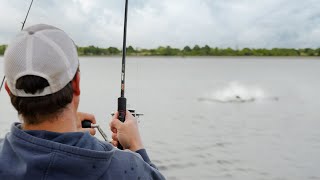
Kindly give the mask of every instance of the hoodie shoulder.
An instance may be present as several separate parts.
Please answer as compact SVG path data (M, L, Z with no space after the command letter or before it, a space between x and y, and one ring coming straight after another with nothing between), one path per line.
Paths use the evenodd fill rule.
M109 177L110 178L112 177L118 179L148 179L161 180L165 179L157 169L153 167L143 160L143 158L137 153L129 151L126 151L116 150L113 157L112 157L110 165L108 170L105 175Z

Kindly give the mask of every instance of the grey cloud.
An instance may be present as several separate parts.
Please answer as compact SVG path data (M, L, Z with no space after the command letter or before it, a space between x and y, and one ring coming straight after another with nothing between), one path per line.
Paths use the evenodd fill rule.
M162 45L181 47L185 45L203 45L207 44L211 46L239 48L247 47L258 48L287 47L291 48L314 47L319 47L320 35L320 3L316 0L197 0L135 0L130 2L129 12L128 43L136 47L156 47ZM82 45L114 46L121 47L122 37L124 1L114 0L73 0L65 1L49 0L45 1L35 0L27 25L39 23L48 23L59 27L71 35L77 44ZM0 0L0 44L5 43L17 32L28 8L29 0Z

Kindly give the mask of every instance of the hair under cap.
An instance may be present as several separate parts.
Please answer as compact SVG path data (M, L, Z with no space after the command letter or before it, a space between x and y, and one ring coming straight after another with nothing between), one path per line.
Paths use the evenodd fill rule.
M21 97L36 97L48 95L57 92L66 86L73 78L77 71L79 64L78 56L76 47L72 39L63 31L53 26L43 24L39 24L30 27L20 32L8 46L4 55L4 70L8 86L13 95ZM32 75L41 77L47 80L50 86L44 88L43 91L38 91L33 94L27 93L21 89L16 89L16 83L18 79L27 75Z

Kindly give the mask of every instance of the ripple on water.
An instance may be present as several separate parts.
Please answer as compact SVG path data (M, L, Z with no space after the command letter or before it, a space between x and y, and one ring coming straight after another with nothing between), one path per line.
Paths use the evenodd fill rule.
M164 171L171 170L169 171L177 169L179 170L191 167L195 167L197 164L193 162L177 162L173 163L166 163L166 165L159 165L157 166L160 171Z
M240 172L255 172L257 171L251 168L247 168L239 167L241 168L236 168L233 170Z
M153 142L158 145L167 145L169 144L165 141L158 140L154 140Z
M216 160L216 163L220 165L229 165L233 164L231 161L227 160Z
M180 178L173 176L168 176L168 180L178 180Z
M319 180L320 178L320 176L311 176L309 177L308 178L308 179L313 180Z
M230 142L216 142L218 143L214 143L205 145L194 145L190 147L187 148L187 150L196 151L208 151L209 149L216 148L214 149L219 148L223 149L228 147L232 145L232 143Z
M161 171L167 171L168 169L168 167L164 165L158 165L157 168Z

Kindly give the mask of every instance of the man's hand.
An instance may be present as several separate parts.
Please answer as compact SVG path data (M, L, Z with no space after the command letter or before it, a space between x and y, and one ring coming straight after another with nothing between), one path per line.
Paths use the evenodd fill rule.
M86 113L81 112L77 112L78 121L77 122L77 131L81 132L85 132L89 131L90 134L94 136L96 134L96 130L93 128L82 128L82 124L81 126L82 121L87 120L91 121L91 123L96 124L96 121L94 115Z
M126 117L125 122L121 122L118 118L118 112L116 112L112 119L110 123L110 127L112 132L112 137L113 141L111 142L116 148L117 146L119 141L121 145L122 145L124 149L128 149L132 151L136 151L142 149L143 147L142 141L140 135L136 118L128 111L126 113Z

